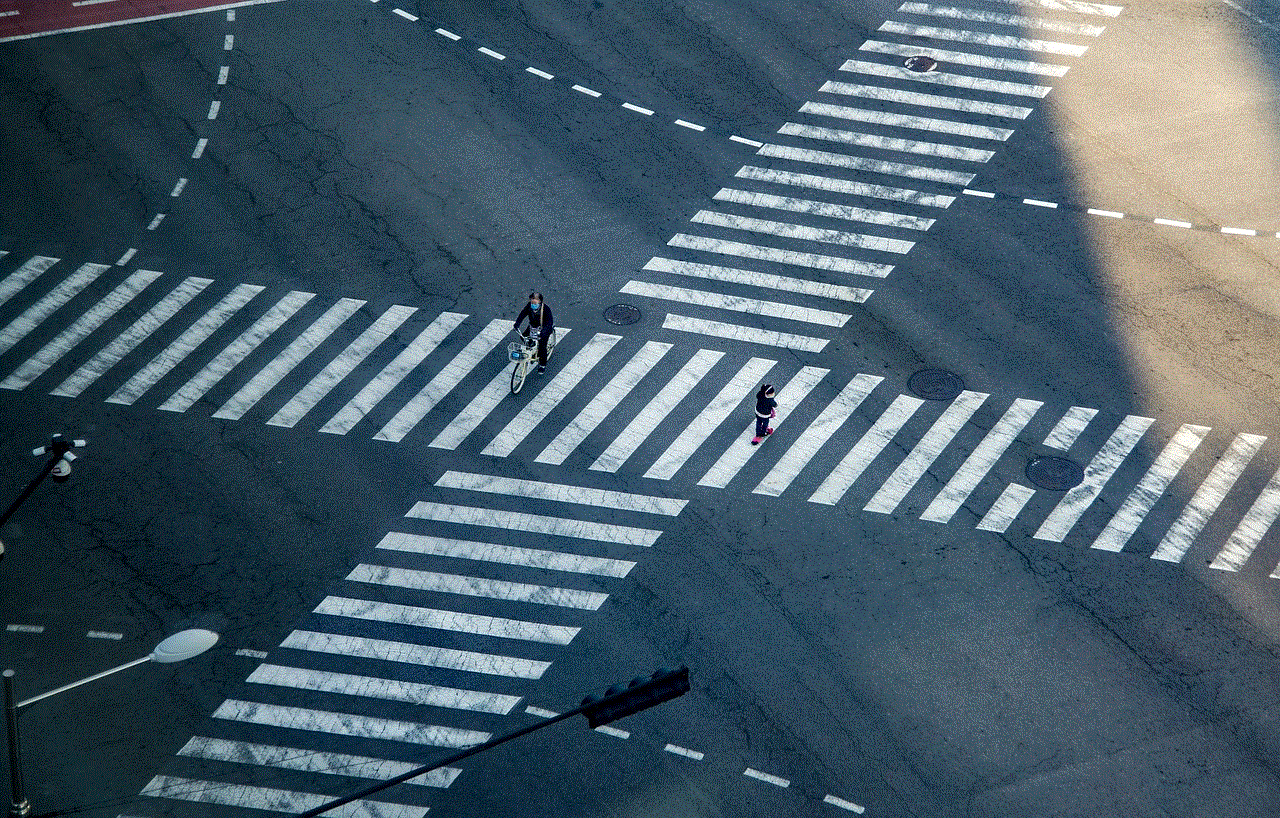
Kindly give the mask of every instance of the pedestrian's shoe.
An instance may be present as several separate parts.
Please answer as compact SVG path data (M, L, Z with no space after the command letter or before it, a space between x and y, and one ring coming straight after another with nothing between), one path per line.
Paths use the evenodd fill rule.
M751 442L752 445L757 445L761 442L763 438L758 436L752 439Z
M542 374L546 372L546 366L544 365L539 365L537 369L538 374Z
M767 428L766 433L766 435L770 435L774 432L774 428Z

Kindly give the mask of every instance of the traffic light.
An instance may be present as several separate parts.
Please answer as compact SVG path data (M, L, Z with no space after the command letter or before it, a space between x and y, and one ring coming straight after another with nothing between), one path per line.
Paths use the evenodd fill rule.
M636 676L628 685L616 685L608 689L603 696L588 696L582 700L581 706L591 728L598 727L680 696L690 690L688 666L682 666L676 670L658 669L648 680Z

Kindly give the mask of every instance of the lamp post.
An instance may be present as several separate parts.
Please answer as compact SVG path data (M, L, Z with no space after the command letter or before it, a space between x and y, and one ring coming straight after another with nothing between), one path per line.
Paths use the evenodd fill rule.
M161 641L149 654L129 662L16 703L13 688L14 671L10 669L3 670L3 690L8 742L11 794L10 818L22 818L30 812L30 802L25 798L20 762L19 749L18 716L21 709L47 698L149 661L160 663L172 663L195 657L212 647L219 639L218 633L201 629L189 629L174 634Z

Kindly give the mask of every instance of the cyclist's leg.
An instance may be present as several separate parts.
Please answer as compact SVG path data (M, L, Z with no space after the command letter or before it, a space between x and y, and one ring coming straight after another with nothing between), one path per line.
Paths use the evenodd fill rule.
M538 363L540 369L545 369L548 358L547 344L550 333L543 333L539 335L538 344Z

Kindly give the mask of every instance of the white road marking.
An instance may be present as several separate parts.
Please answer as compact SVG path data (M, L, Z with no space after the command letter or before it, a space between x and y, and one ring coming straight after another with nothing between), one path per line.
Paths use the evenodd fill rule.
M1093 37L1098 37L1105 31L1105 27L1071 22L1064 22L1024 16L999 13L983 10L936 5L916 2L905 2L897 9L901 12L912 14L937 16L968 21L1008 26L1023 29L1037 28L1054 32Z
M1168 530L1151 558L1171 562L1180 562L1205 525L1229 492L1239 477L1267 438L1263 435L1241 434L1236 436L1225 453L1220 458L1181 513Z
M377 779L387 779L407 773L421 765L414 763L337 753L197 736L177 751L177 755L231 763L248 764L322 774ZM403 783L423 786L448 787L461 771L456 768L442 768L409 779Z
M393 12L412 22L416 22L419 18L404 10L399 8L394 8Z
M873 291L865 289L740 269L707 264L678 261L661 257L653 257L642 269L743 285L752 288L764 288L857 303L865 302Z
M453 41L459 41L462 37L452 32L441 28L437 28L433 31L441 36L445 37Z
M651 546L663 532L658 530L515 512L418 501L405 516L439 522L532 532L550 536L560 536L632 545Z
M1088 208L1087 213L1094 215L1118 219L1123 219L1126 214L1119 212L1095 209L1093 208Z
M44 626L37 625L17 624L8 624L5 629L10 632L41 633L45 630Z
M1003 533L1015 519L1027 502L1034 494L1034 489L1017 484L1010 484L1003 491L992 506L975 527L976 529Z
M687 504L687 500L622 492L508 477L447 471L434 484L438 487L483 492L523 498L530 498L653 514L678 516ZM671 345L656 345L664 348Z
M188 180L185 178L179 178L171 192L171 197L178 197L186 185Z
M1017 399L972 452L922 514L920 519L940 523L948 523L973 491L986 476L1006 450L1031 420L1042 405L1040 401Z
M533 706L528 706L524 709L526 713L545 719L550 718L554 718L560 715L558 712L547 710L546 709Z
M830 505L838 503L871 462L885 447L925 401L906 395L899 395L851 449L810 497L808 501Z
M676 125L700 132L706 130L706 127L681 119L676 119L674 122Z
M664 746L664 751L679 755L696 760L704 760L704 753L686 748L669 743Z
M521 602L596 611L607 598L607 594L564 588L399 568L384 567L363 564L356 567L347 577L348 581L403 587L418 590Z
M628 102L623 102L621 107L647 116L651 116L655 113L653 110L638 106Z
M221 102L218 99L211 102L207 117L208 120L212 120L216 119L220 109Z
M1076 406L1072 406L1044 439L1044 445L1064 451L1068 451L1082 432L1097 413L1098 409Z
M964 122L865 109L825 103L806 102L800 107L801 112L847 120L900 128L928 131L996 141L1005 141L1013 134L1013 130ZM956 184L966 184L973 179L973 174L953 174L945 179L935 179ZM951 182L951 178L964 178L959 182ZM918 176L918 178L934 178L929 176Z
M760 299L756 297L738 296L632 280L619 289L621 293L677 302L688 305L693 305L833 327L843 327L850 318L849 314Z
M850 83L827 81L818 90L824 92L920 107L930 107L1005 118L1024 119L1032 112L1031 108L1001 104L963 98L906 91L878 86L867 86Z
M934 223L933 219L831 203L728 188L722 188L713 196L716 201L727 201L755 207L775 209L905 229L926 230Z
M284 648L366 658L480 674L516 678L539 679L551 663L500 655L385 640L306 631L293 631L280 645ZM396 739L410 741L411 738ZM389 735L380 737L394 738Z
M123 634L116 632L88 631L86 634L86 638L92 638L112 640L123 640Z
M754 140L749 139L736 135L730 135L729 140L748 145L757 148L762 147L764 143Z
M146 230L153 231L158 227L165 217L166 214L162 213L158 213L149 224Z
M937 71L924 73L914 72L904 67L856 60L851 59L842 64L841 71L893 78L996 93L1043 98L1051 91L1051 87L1046 86L988 79Z
M601 93L577 84L576 84L572 86L573 89L589 96L597 98L601 96Z
M233 49L234 43L234 35L230 34L224 35L224 50L229 51Z
M192 154L191 158L196 159L200 159L208 143L208 139L203 137L198 139Z
M1118 16L1122 11L1124 7L1084 2L1079 2L1075 0L1016 0L1028 5L1037 5L1044 8L1053 10L1114 17Z
M248 649L238 649L235 653L235 655L248 657L250 658L263 659L267 658L268 654L267 652Z
M225 85L229 78L229 66L224 65L220 67L217 83L219 85Z
M229 806L239 809L250 809L289 813L299 813L334 800L332 795L302 792L171 776L155 776L140 794L147 796ZM328 818L423 818L424 807L375 801L359 800L325 813Z
M1242 568L1280 513L1280 471L1276 471L1212 562L1211 567L1219 570L1237 571ZM1280 578L1279 565L1270 578Z
M983 198L995 198L995 193L990 192L965 188L962 192L965 195Z
M861 814L865 812L865 808L852 802L828 794L824 797L823 802L857 814Z
M344 617L499 638L520 640L562 645L568 645L578 633L580 628L453 611L342 597L328 596L312 612L316 614Z
M384 678L363 676L292 667L264 664L256 668L246 681L251 683L403 702L410 704L506 715L519 703L521 697Z
M378 544L378 548L442 557L532 567L546 570L624 578L636 564L635 562L561 552L533 549L490 543L390 532Z
M531 66L525 69L528 72L547 80L554 79L554 75L538 69Z
M974 174L911 164L878 160L845 154L768 144L757 151L758 155L800 162L806 162L888 175L893 175L957 185L966 185L974 178ZM855 111L855 109L832 105L821 105L814 103L805 103L801 110L820 107L829 111Z
M597 732L612 736L613 737L623 739L628 739L630 736L630 732L609 726L601 726L592 729Z
M1023 52L1032 51L1064 56L1081 57L1089 47L1065 43L1013 36L946 28L914 25L890 20L881 25L878 30L910 36L954 41L990 47L1011 49Z
M788 122L779 129L780 134L854 145L882 150L895 151L967 161L986 162L994 155L993 151L970 148L939 143L893 138L885 136Z
M1193 227L1192 223L1183 221L1160 218L1153 219L1153 223L1160 225L1189 229Z
M1022 201L1024 204L1051 209L1055 209L1059 207L1057 203L1034 199L1027 198L1023 198Z
M1210 427L1186 424L1178 430L1092 544L1091 548L1114 552L1121 551L1209 431Z
M1226 234L1253 236L1257 236L1257 231L1252 229L1245 229L1230 227L1222 227L1220 230L1221 233Z
M713 211L701 210L690 220L697 223L730 229L774 235L786 238L798 239L891 253L905 254L914 246L914 242L871 235L811 227L798 224L745 217Z
M830 271L883 278L892 271L893 266L825 255L790 251L776 248L685 234L676 234L668 242L669 246L735 256Z
M125 266L134 256L138 252L137 248L131 248L133 247L127 249L117 261L115 266Z
M751 768L746 768L743 773L744 776L750 777L783 788L789 787L790 783L787 779L784 779L777 776L755 770Z
M212 714L212 718L291 729L382 740L396 741L440 747L462 748L487 741L490 733L426 724L305 708L275 705L231 699L223 702ZM286 641L294 637L296 630ZM354 640L374 642L378 640Z
M58 258L39 256L35 256L0 281L0 305L4 304L43 273L59 261ZM126 254L131 258L133 254Z
M78 294L110 267L102 264L85 264L0 330L0 354L6 352L60 308Z
M1069 70L1068 66L1040 63L1016 59L1009 59L969 53L943 50L927 46L896 44L870 40L859 46L861 50L906 57L922 54L930 56L941 62L1028 74L1061 77Z
M744 165L734 176L760 181L804 187L849 195L906 202L917 205L946 208L953 202L955 197L906 189L866 184L848 180Z
M762 329L729 323L695 318L668 312L664 319L662 328L765 345L814 352L820 352L828 343L827 339Z
M483 46L476 49L480 52L496 60L505 60L507 56Z
M94 5L107 2L113 2L116 0L74 0L71 5L75 7Z

